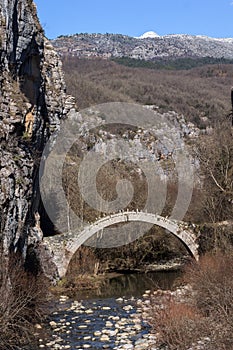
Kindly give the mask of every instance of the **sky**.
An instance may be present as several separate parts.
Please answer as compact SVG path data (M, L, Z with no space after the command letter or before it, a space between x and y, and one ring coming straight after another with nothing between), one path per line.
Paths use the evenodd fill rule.
M132 36L139 36L148 31L153 31L160 35L175 34L205 35L212 37L233 37L233 0L34 0L37 6L39 18L47 36L50 40L60 35L67 35L79 33L117 33Z

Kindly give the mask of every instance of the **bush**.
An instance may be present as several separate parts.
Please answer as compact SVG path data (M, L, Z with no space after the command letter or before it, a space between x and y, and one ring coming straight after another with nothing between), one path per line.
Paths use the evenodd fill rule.
M35 324L42 321L46 312L47 291L46 282L43 277L36 277L25 272L21 259L12 255L8 260L1 256L0 284L0 323L1 327L0 336L0 349L20 349L33 343L31 350L36 348L35 330Z
M202 336L207 336L209 332L206 327L205 320L196 306L183 302L178 302L175 297L168 293L161 292L163 293L158 293L151 298L152 307L150 311L150 323L153 329L157 334L157 339L160 344L165 346L170 350L185 350L192 346L192 344L199 341Z
M190 282L193 287L194 293L193 295L194 301L200 311L205 315L206 319L210 326L211 330L211 349L233 349L233 338L232 334L233 324L233 306L232 302L233 298L233 256L232 252L225 253L219 252L212 254L208 254L203 257L198 265L190 267L186 273L186 279Z
M187 296L178 299L174 294L158 293L151 298L150 323L154 331L158 333L158 340L160 344L166 345L168 350L184 350L190 347L194 349L202 342L202 349L215 350L215 349L228 350L233 349L233 339L232 335L233 323L233 253L227 253L217 252L204 256L199 262L188 267L184 277L185 282L191 286L192 292ZM204 343L207 338L208 342Z

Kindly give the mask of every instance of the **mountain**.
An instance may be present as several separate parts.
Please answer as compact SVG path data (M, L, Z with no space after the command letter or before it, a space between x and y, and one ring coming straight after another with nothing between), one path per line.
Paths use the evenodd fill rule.
M100 57L105 59L115 57L128 57L138 59L149 60L179 58L193 58L208 57L233 59L233 38L212 38L200 35L196 36L183 34L159 36L153 32L148 32L137 38L131 37L119 34L78 34L67 36L61 36L51 41L61 55L65 55L76 56L82 58L91 58Z

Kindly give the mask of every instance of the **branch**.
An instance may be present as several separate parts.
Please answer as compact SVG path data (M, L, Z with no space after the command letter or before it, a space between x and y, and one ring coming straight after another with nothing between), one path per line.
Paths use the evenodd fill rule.
M222 192L226 193L227 192L217 181L213 174L212 170L209 170L212 178L214 181L216 185Z

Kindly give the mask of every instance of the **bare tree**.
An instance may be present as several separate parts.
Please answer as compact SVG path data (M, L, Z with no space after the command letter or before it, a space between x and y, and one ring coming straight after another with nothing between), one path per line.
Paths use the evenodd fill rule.
M196 155L199 160L201 168L201 176L203 184L204 197L203 210L205 211L206 217L209 221L214 222L225 220L232 220L233 194L233 139L231 127L228 122L223 122L222 124L215 128L211 134L202 136L199 140L196 150Z

